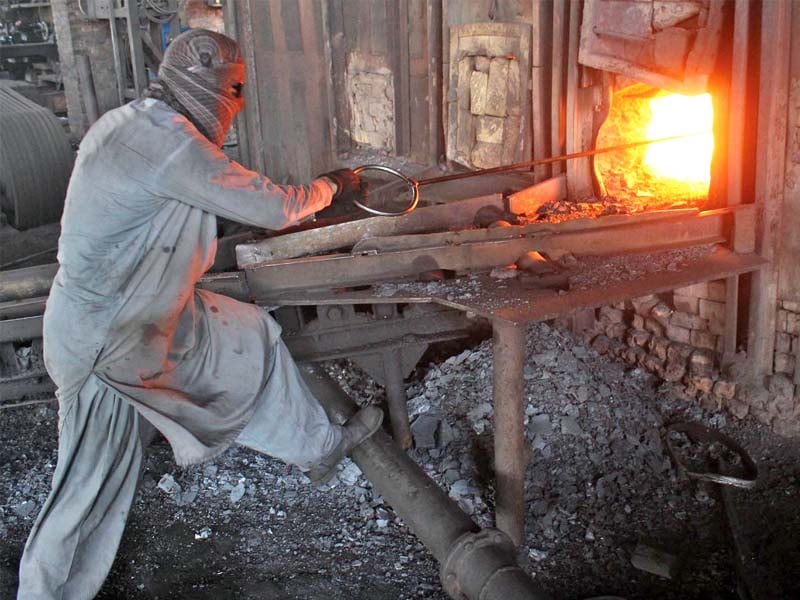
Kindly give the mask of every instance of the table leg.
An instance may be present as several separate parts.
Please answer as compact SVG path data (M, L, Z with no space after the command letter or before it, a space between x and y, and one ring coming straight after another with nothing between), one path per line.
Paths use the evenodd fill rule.
M407 408L407 400L402 369L402 351L399 347L384 351L382 355L386 398L388 407L393 437L400 447L404 449L410 448L412 444L412 439Z
M493 324L493 385L495 428L494 438L496 485L496 526L503 531L519 546L523 540L525 510L524 493L524 481L527 458L524 433L524 395L523 365L525 355L526 327L496 320Z

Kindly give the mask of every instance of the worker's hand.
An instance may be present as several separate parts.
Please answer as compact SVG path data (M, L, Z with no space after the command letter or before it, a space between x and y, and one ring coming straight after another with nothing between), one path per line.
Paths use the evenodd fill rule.
M339 169L319 176L328 179L334 183L336 187L336 191L333 196L332 202L351 202L354 200L363 200L367 191L367 182L361 178L352 169Z

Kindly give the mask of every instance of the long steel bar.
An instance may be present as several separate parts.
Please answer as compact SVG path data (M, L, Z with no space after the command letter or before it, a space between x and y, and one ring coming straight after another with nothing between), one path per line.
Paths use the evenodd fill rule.
M379 492L439 562L443 563L442 574L443 583L452 597L485 600L543 600L547 597L518 565L504 535L498 531L481 530L436 483L400 448L383 432L379 431L352 452L352 458ZM342 423L358 410L356 406L321 368L316 366L303 366L304 375L315 395L335 422Z
M576 152L548 158L520 162L502 166L494 167L424 179L416 181L417 186L423 186L498 173L530 168L535 166L548 164L581 158L653 144L704 135L709 132L696 132L687 134L676 135L647 140L641 140L600 148ZM397 184L392 182L373 191L375 193Z
M527 327L497 320L493 325L493 387L495 430L494 434L496 490L496 526L509 536L518 547L523 542L525 508L524 497L524 482L526 459L524 431L523 386L523 368Z

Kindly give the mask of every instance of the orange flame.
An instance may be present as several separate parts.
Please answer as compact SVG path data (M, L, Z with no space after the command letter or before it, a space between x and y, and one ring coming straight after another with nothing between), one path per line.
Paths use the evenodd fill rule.
M660 178L680 181L683 184L690 184L698 192L698 186L705 186L703 194L707 194L710 181L710 169L714 146L712 127L713 121L713 108L710 94L691 96L671 94L657 97L650 100L652 117L647 127L647 138L652 139L669 136L687 134L701 134L685 138L652 144L647 149L644 160L644 165Z

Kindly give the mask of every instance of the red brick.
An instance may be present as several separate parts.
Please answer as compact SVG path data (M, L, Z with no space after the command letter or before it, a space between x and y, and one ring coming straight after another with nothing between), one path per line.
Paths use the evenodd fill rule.
M609 323L622 323L624 316L623 311L609 306L604 306L600 308L599 315L600 319Z
M708 323L706 320L694 314L676 311L672 313L670 320L670 324L690 329L707 329Z
M692 296L698 298L707 298L708 292L708 286L707 282L702 282L681 288L675 289L674 292L676 294L688 296Z
M695 347L712 350L717 350L717 341L718 337L709 331L699 330L692 330L690 337L690 344Z
M673 304L676 310L692 314L699 314L699 300L697 297L675 294L673 297Z
M726 302L726 284L725 280L716 280L714 281L708 282L708 293L706 298L712 300L722 302Z
M783 332L787 332L787 323L788 311L784 310L778 310L776 317L776 331Z
M706 377L690 376L689 379L689 383L699 391L705 393L711 393L714 387L714 381L710 377Z
M713 370L714 362L714 354L706 350L696 350L691 356L689 360L690 364L690 374L702 377L709 376Z
M735 397L736 383L723 380L718 380L714 385L713 389L713 393L718 396L724 399L729 400Z
M644 330L634 329L630 329L627 333L627 341L630 346L634 346L641 347L646 346L652 336L651 333Z
M774 369L776 373L782 373L790 376L794 374L796 361L794 356L790 354L780 353L776 352L774 356Z
M705 299L700 299L699 304L700 316L705 319L717 321L721 323L724 322L725 314L725 303L717 302Z
M690 342L690 338L691 330L687 328L674 325L667 325L666 330L666 336L670 339L674 341L688 344Z
M779 353L788 353L792 351L792 336L784 332L779 332L776 334L775 345L775 351Z
M665 334L665 326L655 319L650 317L645 319L644 325L644 329L650 332L655 336L663 337Z
M663 362L668 358L668 349L671 343L669 339L655 335L649 342L649 348L652 354L654 354L657 358Z

